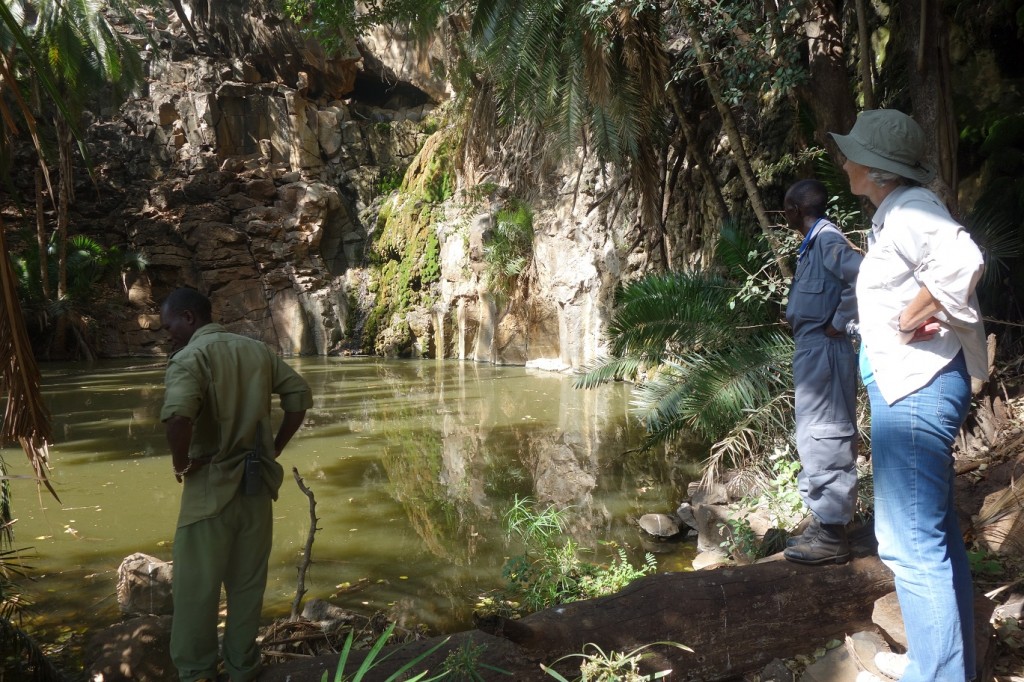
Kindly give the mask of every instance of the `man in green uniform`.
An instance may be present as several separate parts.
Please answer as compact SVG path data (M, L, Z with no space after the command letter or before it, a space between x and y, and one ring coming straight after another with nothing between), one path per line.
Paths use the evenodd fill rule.
M307 383L263 343L227 331L212 321L210 300L195 290L184 288L172 292L161 306L161 325L170 334L172 349L165 376L166 393L161 413L171 451L175 476L184 485L173 551L174 566L171 653L182 682L198 682L216 679L218 652L217 621L222 583L228 599L223 645L224 664L232 682L248 682L259 675L260 655L255 643L261 612L272 540L272 506L284 476L277 457L301 425L313 398ZM284 417L275 437L271 438L271 394L279 394Z

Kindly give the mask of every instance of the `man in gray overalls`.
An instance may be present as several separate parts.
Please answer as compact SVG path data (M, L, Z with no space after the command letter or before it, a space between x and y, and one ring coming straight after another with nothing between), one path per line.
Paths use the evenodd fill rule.
M788 224L803 235L786 313L796 343L793 361L797 446L802 468L798 478L801 497L813 516L804 533L789 540L784 555L788 560L804 564L843 563L850 557L845 525L852 520L857 496L856 355L846 332L857 316L855 284L862 257L840 230L825 217L828 190L817 180L801 180L788 189L783 203Z

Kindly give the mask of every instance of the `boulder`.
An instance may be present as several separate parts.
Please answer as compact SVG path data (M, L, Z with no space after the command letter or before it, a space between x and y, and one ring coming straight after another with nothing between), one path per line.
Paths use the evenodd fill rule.
M723 505L701 504L694 506L694 515L698 530L698 550L704 552L727 548L735 560L745 564L755 559L754 554L761 550L766 537L773 528L770 520L767 515L759 510L738 509ZM752 533L748 536L740 532L744 527L748 527Z
M692 562L692 568L696 571L718 566L729 563L730 557L723 551L716 549L705 551L700 551L694 558Z
M680 527L678 519L665 514L653 513L655 514L645 514L640 518L638 522L641 528L650 535L657 537L672 537L680 534Z
M117 599L122 613L128 615L145 615L149 614L164 615L173 613L172 592L172 584L173 568L172 564L142 553L135 553L125 558L119 567L116 587Z
M676 511L676 514L682 523L694 531L698 531L698 528L691 503L687 502L682 502Z
M95 632L87 645L85 655L87 679L94 682L176 682L179 678L169 652L171 617L165 615L140 617Z
M904 648L907 646L906 634L903 623L901 611L896 593L892 592L876 600L872 613L872 620L885 634L889 640Z

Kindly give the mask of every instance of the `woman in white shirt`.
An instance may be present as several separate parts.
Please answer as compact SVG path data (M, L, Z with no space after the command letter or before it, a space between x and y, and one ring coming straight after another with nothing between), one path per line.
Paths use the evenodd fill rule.
M881 560L892 569L909 644L906 656L880 655L875 661L882 672L904 682L963 682L974 678L973 591L969 566L953 500L955 474L951 448L970 407L970 377L987 378L985 339L975 288L984 266L979 249L933 193L920 186L934 178L935 171L924 165L925 135L910 117L894 109L862 112L848 135L832 134L846 159L844 166L853 193L867 198L877 208L856 287L861 337L861 373L870 396L872 458L875 498L875 528ZM859 681L875 677L865 672Z

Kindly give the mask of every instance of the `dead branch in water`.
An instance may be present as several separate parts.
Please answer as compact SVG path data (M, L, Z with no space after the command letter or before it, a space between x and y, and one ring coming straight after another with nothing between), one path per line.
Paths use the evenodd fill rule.
M318 521L315 513L316 503L313 493L304 483L296 468L292 467L293 475L300 490L306 495L309 500L310 524L301 562L298 568L296 595L292 605L290 620L294 621L298 620L303 598L307 591L305 587L305 575L312 562L311 553Z

